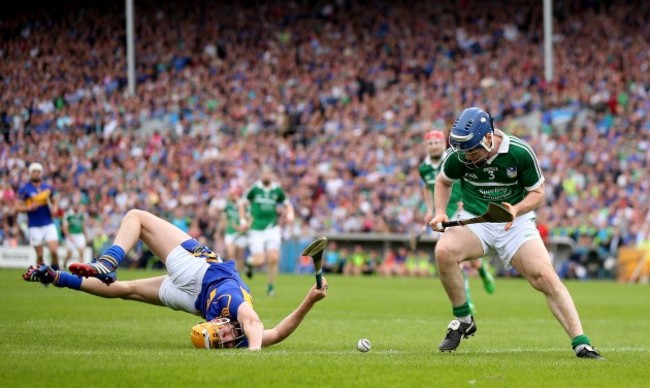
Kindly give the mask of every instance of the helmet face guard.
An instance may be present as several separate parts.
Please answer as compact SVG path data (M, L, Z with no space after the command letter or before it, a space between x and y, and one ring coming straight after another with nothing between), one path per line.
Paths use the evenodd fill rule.
M464 110L459 116L451 128L450 139L450 144L457 153L459 161L470 168L475 168L485 163L489 154L492 149L492 142L488 144L487 139L487 135L494 132L493 121L491 116L480 108L472 107Z
M484 138L479 145L470 150L464 151L459 149L457 155L459 161L469 168L473 169L477 168L481 166L486 162L491 150L491 145L488 146Z
M211 321L198 324L192 327L191 338L193 345L198 348L215 349L225 349L246 346L246 337L244 331L239 322L235 321L231 322L229 318L218 318Z

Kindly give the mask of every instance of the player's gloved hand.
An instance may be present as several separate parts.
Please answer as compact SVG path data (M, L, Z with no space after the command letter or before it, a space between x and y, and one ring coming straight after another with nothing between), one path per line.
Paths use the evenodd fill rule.
M436 215L429 223L429 226L435 231L440 232L444 232L446 228L442 227L442 222L449 221L448 215L444 214L438 214L440 215Z

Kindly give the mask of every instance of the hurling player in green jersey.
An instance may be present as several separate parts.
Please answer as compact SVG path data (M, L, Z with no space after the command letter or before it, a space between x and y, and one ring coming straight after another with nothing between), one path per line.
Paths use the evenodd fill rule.
M433 199L435 190L435 181L437 176L441 171L447 143L447 139L442 131L433 130L426 133L424 137L427 155L424 161L419 167L419 174L425 185L423 193L427 209L425 220L430 221L434 216L434 203ZM481 258L476 260L468 261L467 265L477 270L481 277L486 291L491 295L495 290L494 280L492 276L485 267ZM451 218L455 217L462 206L461 197L461 186L459 181L453 184L450 200L447 205L446 214ZM464 283L467 300L473 315L475 312L474 305L471 299L471 295L469 285L469 281L463 270Z
M275 296L275 286L279 265L279 255L281 243L281 230L278 224L278 211L277 207L281 205L285 208L284 215L286 222L290 224L294 221L294 208L283 190L278 183L272 181L273 173L271 167L266 165L262 167L260 179L250 188L241 202L239 209L241 226L249 229L249 247L251 255L251 264L255 267L260 267L267 263L267 274L268 282L267 295ZM249 225L246 219L246 212L249 205L252 219Z
M87 242L84 225L86 219L85 206L77 202L74 202L64 216L63 221L63 230L65 237L65 243L67 251L63 266L65 269L69 261L73 256L73 254L76 250L79 261L84 261L84 251L87 245Z
M242 230L239 213L239 202L241 201L242 189L238 186L233 186L229 189L227 198L222 211L218 232L223 234L227 260L235 260L237 264L237 268L240 272L244 266L244 261L245 249L248 243L248 238L246 230Z
M529 145L524 141L494 128L491 115L479 108L472 107L464 110L452 126L450 136L451 148L443 162L442 170L436 179L434 200L436 215L429 224L433 229L444 233L436 245L435 252L440 280L448 295L455 318L449 325L446 335L438 348L442 351L453 351L459 346L460 340L474 334L478 330L469 307L463 287L463 278L458 263L482 257L489 251L494 251L506 269L513 267L536 289L544 294L550 310L570 337L573 350L578 358L604 359L591 345L589 338L584 334L581 322L572 297L554 270L550 257L537 229L534 210L542 205L545 195L544 177L535 154ZM480 223L443 229L441 223L449 219L446 212L453 184L460 180L464 208L459 217L466 218L483 214L490 202L499 203L515 216L513 223Z

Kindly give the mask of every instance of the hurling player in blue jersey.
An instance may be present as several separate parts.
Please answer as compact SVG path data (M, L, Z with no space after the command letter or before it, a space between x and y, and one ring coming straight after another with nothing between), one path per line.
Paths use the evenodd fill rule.
M54 195L54 190L52 186L43 182L43 166L39 163L31 163L28 169L30 180L19 189L18 194L20 201L16 207L16 211L21 212L26 212L28 219L28 228L30 245L34 246L37 257L37 263L43 262L43 245L47 244L51 257L51 264L53 269L58 269L58 232L54 223L53 214L58 209Z
M69 267L71 272L55 271L46 264L31 266L23 276L24 280L70 288L106 298L120 298L164 306L203 317L207 321L192 328L192 341L195 346L203 348L223 348L246 347L250 350L255 351L282 341L292 333L315 304L326 296L327 286L317 289L314 285L300 305L274 328L265 330L262 322L253 308L253 303L249 287L243 282L236 269L235 261L222 261L218 255L172 224L150 213L140 210L131 210L124 217L112 246L90 264L74 263ZM166 264L168 274L164 276L128 281L117 281L115 272L129 250L135 245L139 238ZM322 255L322 246L309 253L313 255Z

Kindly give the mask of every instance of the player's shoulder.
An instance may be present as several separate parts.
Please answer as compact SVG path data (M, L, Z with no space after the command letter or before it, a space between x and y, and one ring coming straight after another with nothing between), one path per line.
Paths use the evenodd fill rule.
M260 190L261 190L261 182L258 181L249 186L249 187L246 192L248 194L256 192Z
M445 161L447 159L452 155L458 154L456 153L458 152L456 149L452 148L447 148L445 152L443 154L441 158L441 160Z
M512 135L506 135L509 140L509 153L520 156L525 157L535 157L535 153L533 149L528 142L516 136Z
M508 138L511 143L511 144L515 144L515 143L520 146L526 146L530 147L529 143L525 140L515 135L511 134L506 134L504 133L503 135Z
M32 191L34 186L30 183L32 182L26 182L19 187L18 193L19 195L22 194Z
M460 162L458 156L458 152L457 150L452 148L448 148L443 154L441 158L441 163L442 165L447 167L452 166L452 167L456 165L456 164L460 165Z

